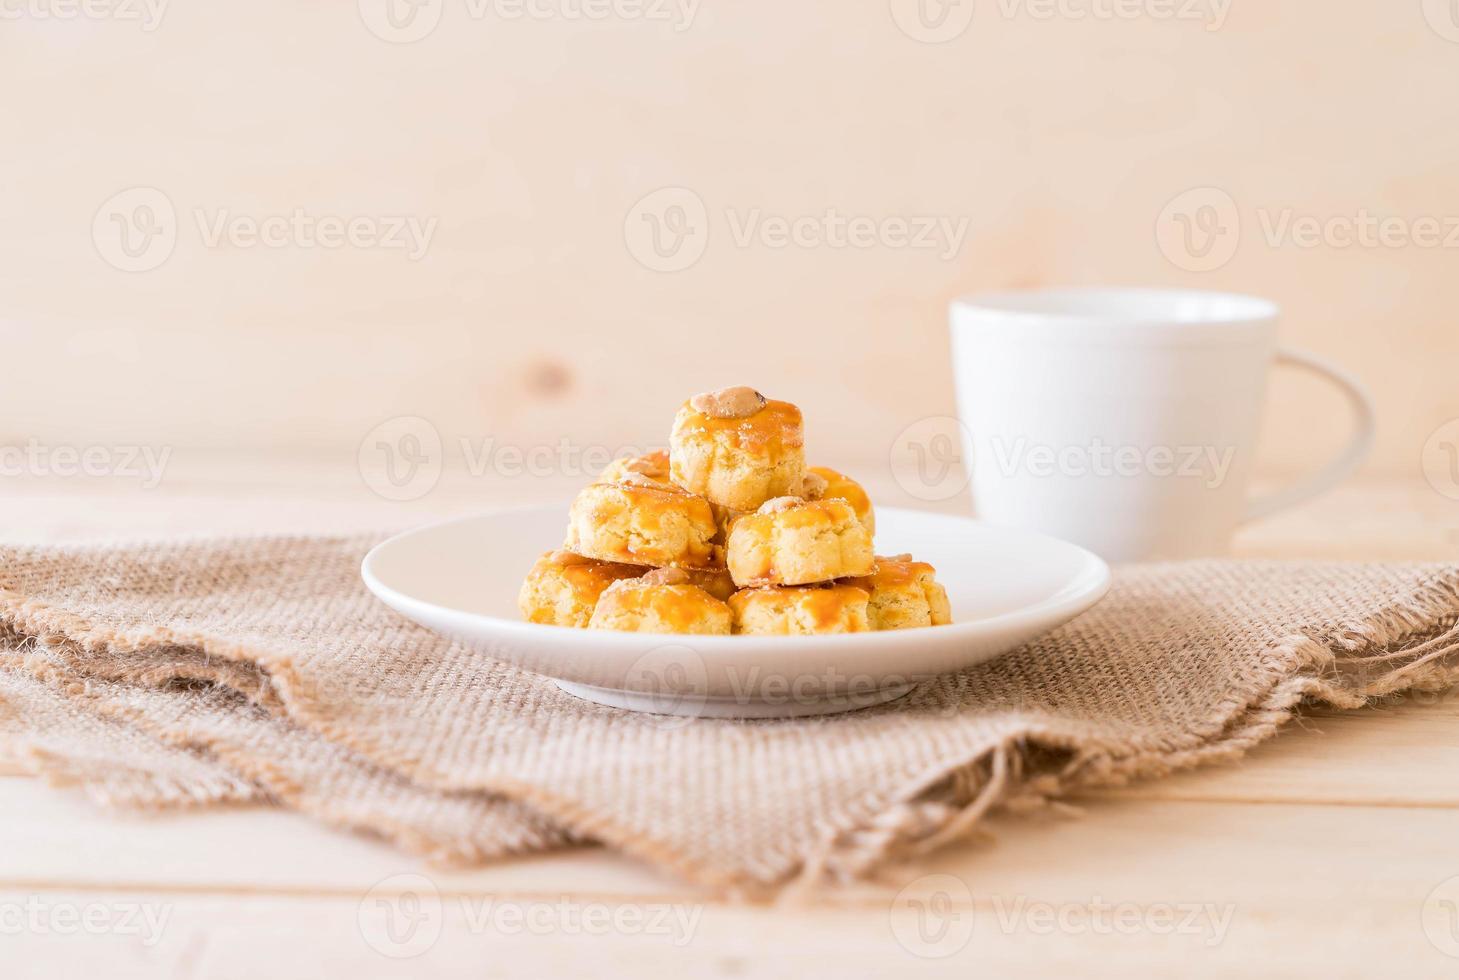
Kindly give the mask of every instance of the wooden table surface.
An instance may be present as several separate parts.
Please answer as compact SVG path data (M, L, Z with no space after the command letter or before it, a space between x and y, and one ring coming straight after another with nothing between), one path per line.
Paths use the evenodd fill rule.
M913 968L948 977L1061 974L1084 976L1179 975L1459 976L1459 699L1459 692L1349 713L1314 710L1241 762L1079 799L1080 816L999 817L992 838L958 845L888 879L832 898L760 908L726 901L598 848L462 871L432 870L374 840L330 830L280 810L247 808L149 816L98 811L74 790L50 788L0 761L0 959L5 977L334 975L371 976L405 968L412 975L481 977L593 972L725 976L863 975ZM152 491L105 478L0 480L0 536L45 541L244 531L388 527L569 491L552 480L444 479L429 495L406 504L379 500L340 468L307 462L228 464L205 460L176 469ZM1375 559L1459 559L1459 505L1416 481L1365 481L1242 532L1235 548L1242 555ZM881 501L902 504L895 487L871 486Z

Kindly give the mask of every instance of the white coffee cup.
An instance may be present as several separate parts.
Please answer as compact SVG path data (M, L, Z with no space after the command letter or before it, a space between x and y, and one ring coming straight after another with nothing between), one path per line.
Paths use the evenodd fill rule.
M978 516L992 522L1040 530L1085 546L1111 561L1178 558L1223 554L1236 527L1324 491L1354 472L1372 445L1374 409L1353 377L1309 354L1275 347L1278 306L1265 299L1217 292L1123 288L1063 288L989 294L957 299L951 306L952 350L960 417ZM1317 473L1268 497L1248 498L1247 484L1270 367L1274 362L1300 367L1326 377L1343 391L1352 406L1356 432L1342 454Z

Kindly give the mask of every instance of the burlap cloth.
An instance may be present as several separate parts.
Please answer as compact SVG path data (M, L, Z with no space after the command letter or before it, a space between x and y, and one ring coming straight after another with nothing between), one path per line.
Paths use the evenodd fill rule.
M1459 566L1207 562L1125 567L1108 597L1090 613L1023 649L974 669L928 681L898 703L847 714L789 721L692 721L680 724L578 701L555 686L416 627L375 601L361 586L357 568L373 537L255 539L83 549L0 549L0 740L43 775L80 785L102 802L133 807L278 802L337 825L372 832L438 861L469 862L594 840L701 882L746 890L773 889L790 881L852 879L970 832L991 809L1033 807L1074 791L1236 757L1277 730L1307 698L1351 709L1404 689L1438 690L1459 679Z

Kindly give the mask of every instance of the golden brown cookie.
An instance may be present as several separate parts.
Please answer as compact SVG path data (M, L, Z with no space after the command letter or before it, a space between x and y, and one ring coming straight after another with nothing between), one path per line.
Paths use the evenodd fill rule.
M862 525L871 533L875 532L874 510L869 496L859 483L836 470L826 467L809 467L804 479L802 496L810 500L837 498L845 500L851 505Z
M545 553L530 570L519 592L518 606L528 622L583 628L587 626L602 592L618 580L640 577L648 570L642 566L603 562L559 550Z
M689 573L675 567L654 570L639 578L619 580L607 588L600 597L589 624L591 628L634 632L707 635L728 634L731 630L731 615L728 605L691 582Z
M796 497L781 497L767 502L754 513L737 519L730 530L726 560L734 582L740 587L807 584L869 574L873 568L872 536L858 521L850 504L838 498L809 502Z
M791 635L864 632L869 630L868 609L869 594L861 588L844 584L829 586L775 587L745 589L735 593L728 602L733 615L733 631L738 634L762 634Z
M595 483L581 490L571 507L565 549L604 561L655 566L713 567L716 563L713 541L719 530L708 502L676 487L654 483L651 478L631 473L619 483Z
M675 418L670 439L670 475L676 484L729 510L751 511L770 498L800 492L804 472L803 431L801 411L787 402L768 400L749 387L737 386L694 396L681 407Z
M866 590L870 595L868 615L873 630L886 630L948 624L952 621L949 601L945 589L935 579L935 569L930 564L912 560L910 554L876 558L876 569L871 575L847 579L845 583Z

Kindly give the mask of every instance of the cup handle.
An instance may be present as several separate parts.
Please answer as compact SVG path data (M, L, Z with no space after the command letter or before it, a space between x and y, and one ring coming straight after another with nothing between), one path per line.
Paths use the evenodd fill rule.
M1346 395L1353 415L1354 433L1348 445L1340 455L1314 474L1292 485L1258 498L1248 500L1243 521L1247 522L1265 517L1328 490L1354 473L1372 448L1375 432L1375 415L1372 401L1363 387L1351 374L1308 352L1282 348L1276 354L1274 362L1303 369L1323 377L1337 386Z

